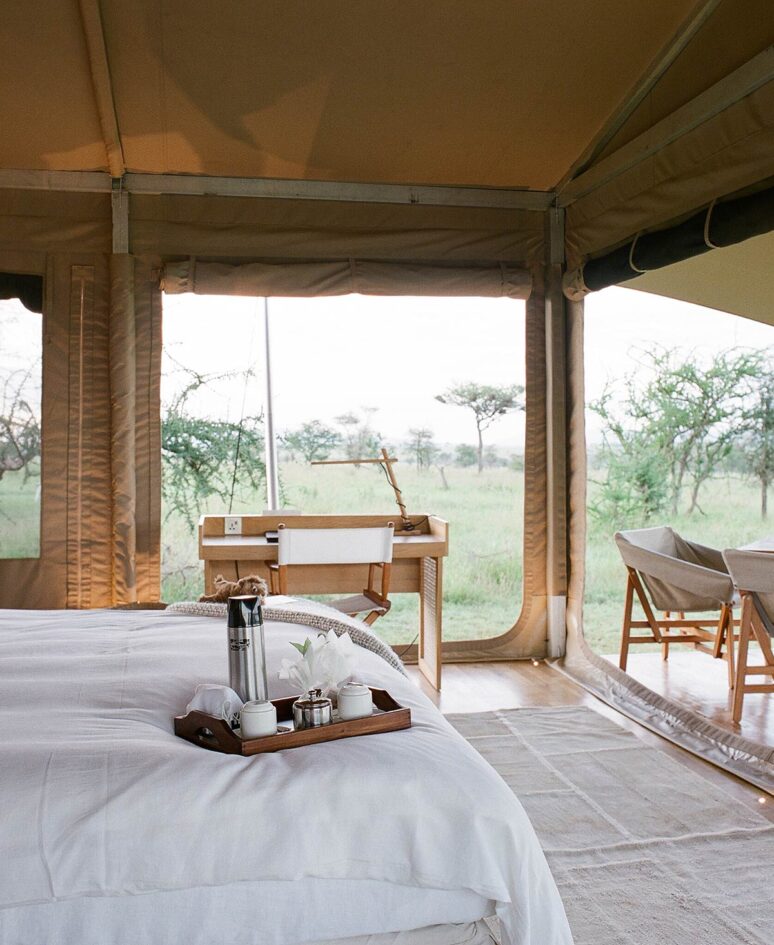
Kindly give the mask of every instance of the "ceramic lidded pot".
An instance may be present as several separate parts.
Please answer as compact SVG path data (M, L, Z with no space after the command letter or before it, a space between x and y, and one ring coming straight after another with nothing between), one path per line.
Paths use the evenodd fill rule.
M241 713L241 732L242 738L254 738L272 735L277 733L277 714L275 706L270 701L254 701L244 704Z
M346 721L370 716L373 712L373 704L371 691L368 686L355 682L350 682L341 687L338 693L338 711L340 719Z

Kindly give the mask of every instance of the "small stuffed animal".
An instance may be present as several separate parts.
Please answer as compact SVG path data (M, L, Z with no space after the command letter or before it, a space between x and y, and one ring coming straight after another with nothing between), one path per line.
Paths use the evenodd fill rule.
M225 603L230 596L251 595L256 595L262 598L267 597L268 589L266 582L257 575L249 575L236 581L228 581L221 575L217 575L214 581L214 593L210 595L203 595L199 598L199 602Z

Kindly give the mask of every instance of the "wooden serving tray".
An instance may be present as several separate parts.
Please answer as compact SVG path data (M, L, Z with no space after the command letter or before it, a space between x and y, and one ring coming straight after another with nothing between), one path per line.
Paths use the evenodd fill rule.
M334 721L327 725L304 730L279 732L273 735L243 740L226 721L195 710L174 719L174 730L176 735L206 749L245 756L288 749L350 737L405 729L411 726L411 709L399 705L386 690L371 688L374 705L378 711L367 717L346 721ZM272 701L277 710L278 725L293 721L292 707L298 695Z

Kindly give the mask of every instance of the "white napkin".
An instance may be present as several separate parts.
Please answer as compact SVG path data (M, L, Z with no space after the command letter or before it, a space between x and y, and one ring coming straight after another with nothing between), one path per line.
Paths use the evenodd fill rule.
M241 711L244 703L237 693L229 687L216 684L200 684L196 688L193 698L186 707L186 713L195 710L223 719L230 723L234 722Z

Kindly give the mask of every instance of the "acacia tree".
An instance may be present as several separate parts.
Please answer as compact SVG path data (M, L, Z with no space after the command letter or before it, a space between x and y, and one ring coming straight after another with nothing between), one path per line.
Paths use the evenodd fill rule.
M746 475L757 480L760 487L761 517L766 520L768 511L768 490L774 479L774 372L768 359L754 381L754 392L744 417L743 432L741 439L741 450L745 461L744 470Z
M432 459L432 464L438 471L440 476L443 490L448 491L450 487L446 475L446 469L453 461L453 457L451 453L443 450L435 450Z
M410 439L405 443L409 453L413 459L417 469L425 469L429 467L434 456L438 449L433 442L433 431L427 428L411 428L408 430Z
M32 374L39 367L36 363L26 370L13 371L2 380L2 391L0 395L0 480L6 472L23 471L25 482L31 474L31 463L41 455L41 431L39 418L29 399L28 391Z
M377 412L377 408L367 407L362 409L363 417L351 412L336 417L335 421L342 430L341 441L345 457L349 459L367 458L376 457L382 444L382 438L371 426L372 417Z
M261 416L244 417L241 421L227 421L196 416L189 410L189 401L195 392L219 378L187 370L191 380L171 403L162 418L161 428L162 448L162 494L167 504L167 518L176 513L182 517L192 532L205 500L216 495L230 508L236 489L247 489L252 492L262 492L265 484L263 421Z
M455 465L465 468L475 465L477 461L477 452L475 447L467 444L458 444L455 449L454 458Z
M698 509L699 489L717 470L730 453L738 436L740 421L761 363L759 353L733 350L720 352L707 364L700 364L694 354L686 355L674 350L651 349L647 354L654 376L642 393L635 410L635 419L648 428L670 465L672 489L672 511L676 514L683 488L689 488L689 515Z
M454 385L442 394L436 395L435 399L444 404L467 408L473 412L477 431L477 453L478 473L482 472L484 464L484 449L483 434L499 417L516 410L524 410L523 396L524 388L519 385L499 386L485 385L470 382Z
M603 419L608 475L603 487L603 504L621 509L638 504L645 517L661 509L667 497L673 514L677 514L683 491L689 489L689 513L701 511L698 502L701 486L717 471L733 449L761 360L759 353L733 350L717 353L709 364L701 364L693 354L674 349L650 348L643 353L639 369L624 378L622 396L615 398L611 389L607 389L599 400L588 406Z
M598 496L589 506L590 512L601 522L619 527L630 527L643 524L665 510L670 500L669 470L648 431L628 429L611 416L604 434L603 444L596 457L605 474ZM605 409L602 399L589 407L597 412Z
M292 452L299 452L307 463L328 458L341 441L341 436L337 431L318 420L307 421L294 431L289 431L282 436L282 443Z

